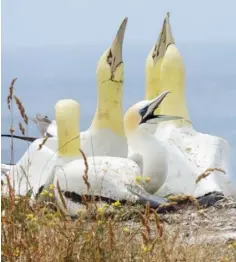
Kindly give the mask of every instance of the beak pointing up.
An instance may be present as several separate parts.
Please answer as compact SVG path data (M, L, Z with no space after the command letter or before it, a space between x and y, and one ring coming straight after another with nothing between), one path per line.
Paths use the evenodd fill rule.
M154 111L158 108L164 99L170 92L171 91L164 91L163 93L152 100L149 103L143 110L145 110L145 112L142 116L142 119L140 123L151 123L155 124L159 122L164 121L182 119L182 117L177 116L159 115L154 115Z
M121 24L114 40L110 49L110 54L108 57L109 61L107 62L110 64L111 68L111 72L114 73L115 70L119 64L123 62L122 59L122 49L124 37L125 32L128 19L127 17L126 17Z

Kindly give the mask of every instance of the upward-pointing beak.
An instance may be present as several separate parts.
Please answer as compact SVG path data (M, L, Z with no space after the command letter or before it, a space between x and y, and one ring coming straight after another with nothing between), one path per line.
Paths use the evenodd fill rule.
M146 112L143 117L141 123L157 123L163 121L173 120L182 119L182 117L177 116L159 115L154 115L154 111L158 108L164 99L170 92L171 91L164 91L162 94L150 101L150 102L147 108Z
M171 44L175 44L174 38L173 37L171 28L169 20L169 12L168 12L165 19L165 26L166 38L166 42L165 49L167 49L167 47Z
M122 51L124 36L128 19L127 17L126 17L121 24L114 40L111 47L112 58L111 71L114 72L117 66L121 63L122 63Z
M169 12L168 12L163 22L162 29L160 33L154 48L152 56L154 64L165 55L166 50L169 45L175 43L174 40L172 33L170 24L169 19Z

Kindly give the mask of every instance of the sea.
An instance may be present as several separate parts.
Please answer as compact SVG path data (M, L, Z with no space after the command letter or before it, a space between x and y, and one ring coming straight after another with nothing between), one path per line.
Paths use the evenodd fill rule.
M108 46L94 43L93 45L65 46L28 46L2 47L2 86L1 107L2 111L1 120L2 127L1 133L9 133L10 123L10 113L7 107L7 97L11 80L16 77L15 92L22 102L29 118L34 118L37 112L46 115L51 119L55 119L54 112L55 103L60 99L71 98L77 100L81 105L81 130L86 130L89 126L96 108L96 66L100 56ZM186 96L190 117L195 129L200 132L222 137L228 141L231 147L231 161L230 165L231 171L236 176L236 61L235 43L219 43L215 44L205 43L185 43L178 43L186 68ZM130 106L144 98L145 82L145 60L151 46L144 44L134 45L128 44L123 47L123 57L125 69L124 92L124 111ZM2 138L1 157L2 163L9 163L11 158L10 138ZM28 142L14 140L14 162L18 160L28 147ZM13 118L15 130L15 134L21 134L17 124L22 120L15 105L13 111ZM31 120L27 130L30 136L40 136L39 131Z

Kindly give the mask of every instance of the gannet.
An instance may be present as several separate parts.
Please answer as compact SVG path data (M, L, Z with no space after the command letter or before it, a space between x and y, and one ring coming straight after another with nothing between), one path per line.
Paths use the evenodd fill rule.
M81 133L81 147L86 155L115 156L127 157L128 151L128 146L124 131L123 116L123 93L124 67L122 57L122 50L124 35L128 19L126 17L121 24L114 40L110 48L107 49L100 58L97 67L96 75L97 81L97 93L98 91L97 107L91 126L87 131ZM57 127L54 119L47 127L44 136L57 137ZM44 130L48 122L42 121L37 121L37 125L39 126L40 130ZM16 138L22 138L14 136Z
M56 113L58 144L59 149L58 154L58 159L49 181L53 181L55 188L57 187L57 180L67 205L67 209L71 215L75 215L81 203L81 195L91 195L102 198L102 200L108 199L135 202L142 199L134 193L137 187L141 195L156 192L163 184L166 178L166 172L168 168L166 158L165 149L153 135L148 134L142 126L146 123L154 123L157 121L174 119L174 116L164 116L152 114L169 92L164 92L153 100L148 100L140 102L131 107L126 113L124 119L124 124L125 128L129 134L129 139L135 141L135 149L142 160L142 168L133 160L127 158L113 157L88 157L86 160L88 167L87 176L90 189L88 189L83 177L85 173L85 162L81 157L78 119L79 117L79 104L73 100L62 100L58 101L55 107ZM151 180L143 185L145 190L138 186L136 180L137 176L147 177ZM55 200L63 207L59 194L57 189L55 189ZM157 205L166 201L159 197L153 202ZM153 196L148 196L153 200Z
M178 149L183 156L186 164L190 164L196 177L202 173L207 169L216 167L221 168L227 172L227 161L230 148L228 142L222 138L198 132L194 129L190 121L185 96L185 78L184 65L180 54L176 46L173 38L169 21L169 13L165 19L164 26L165 46L165 53L161 52L162 56L160 69L158 82L153 75L155 71L149 69L156 66L150 58L148 62L147 71L150 73L146 75L148 79L154 79L154 81L147 80L148 85L147 89L155 88L155 94L164 90L170 90L174 94L167 98L160 107L158 113L161 114L175 114L184 118L181 120L176 120L158 124L155 134L156 137L162 141L164 141L170 145L170 150L174 150ZM212 192L222 192L220 183L220 177L226 175L216 171L218 173L201 180L192 193L195 197L200 197ZM173 192L178 192L183 182L192 185L192 173L188 180L181 173L177 180L173 173L168 173L166 182L163 186L157 193L159 195L167 195ZM179 163L175 163L172 168L179 166Z
M122 102L124 70L123 71L122 48L124 35L128 19L126 17L121 24L113 42L110 48L105 51L98 62L97 71L98 96L97 109L90 127L87 131L81 133L81 147L86 156L97 155L101 155L127 157L128 151L128 146L124 131L123 114ZM45 166L51 166L50 162L55 160L55 153L57 150L57 128L55 120L50 123L48 118L43 120L42 116L36 115L36 121L42 135L49 137L41 150L38 150L39 145L43 143L44 138L38 139L33 142L18 162L14 166L2 165L2 169L5 171L7 170L12 173L14 169L18 169L19 177L23 176L21 165L26 172L34 173L34 176L38 182L38 177L42 177L42 172L46 175ZM27 140L28 137L14 136L13 137ZM31 137L27 141L33 141L35 139ZM11 135L1 135L3 136L7 136L11 137ZM43 177L40 181L44 181Z

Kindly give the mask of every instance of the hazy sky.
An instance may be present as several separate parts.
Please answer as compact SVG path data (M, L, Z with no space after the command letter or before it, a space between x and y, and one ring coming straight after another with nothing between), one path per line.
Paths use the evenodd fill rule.
M222 1L212 0L200 0L196 1L182 0L148 0L144 1L138 0L120 0L116 1L104 0L37 0L2 0L2 23L3 47L20 46L68 45L89 44L93 45L106 42L110 42L123 18L128 15L129 20L125 39L126 43L131 44L153 43L156 38L161 26L164 16L167 11L171 11L171 22L174 34L176 40L182 42L211 42L213 41L222 42L236 41L235 27L236 23L236 15L235 17L236 4L236 0L226 0Z

